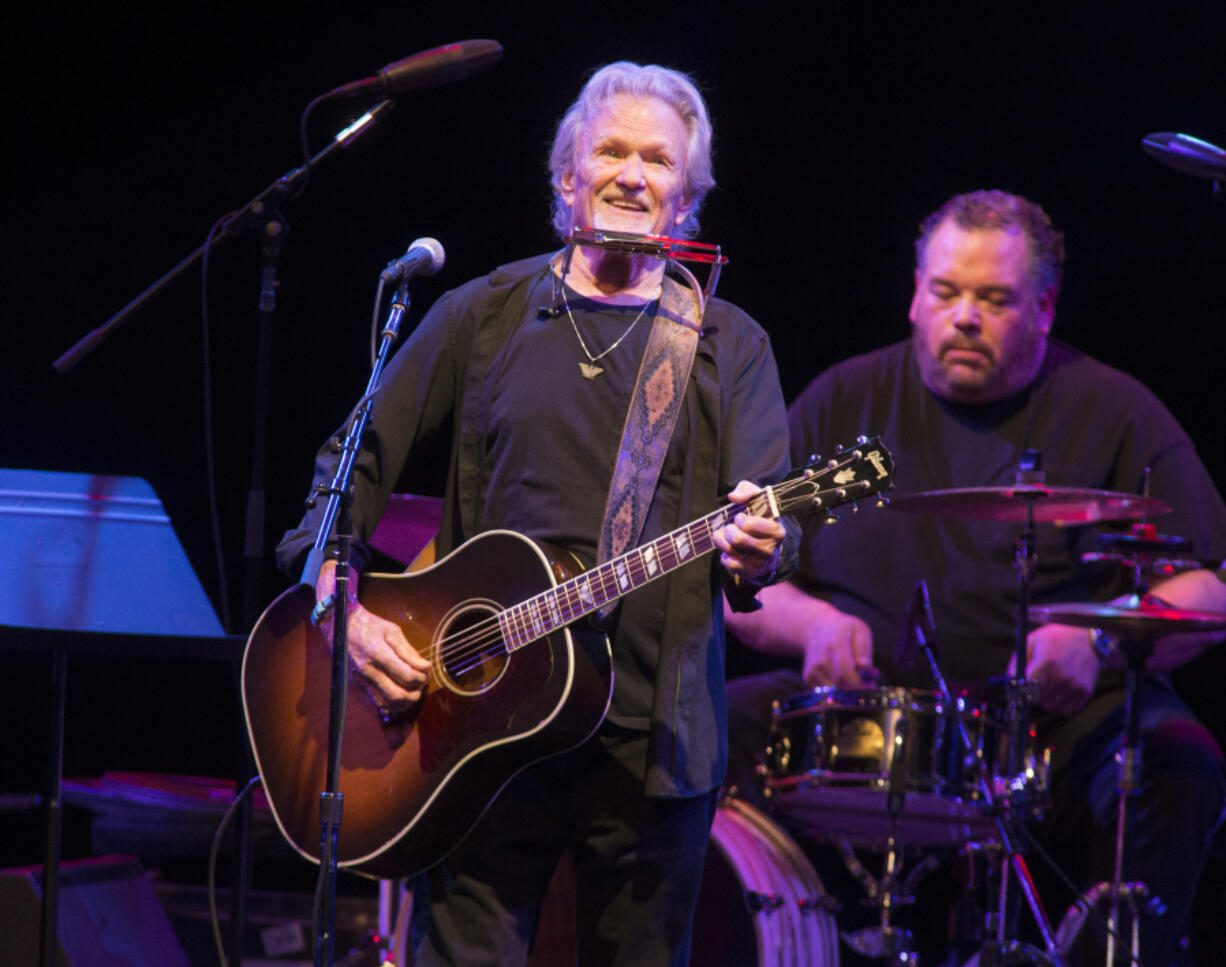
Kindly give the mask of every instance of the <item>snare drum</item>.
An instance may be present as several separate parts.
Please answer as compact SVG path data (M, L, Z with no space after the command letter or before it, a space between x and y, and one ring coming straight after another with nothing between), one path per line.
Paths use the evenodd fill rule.
M809 831L846 837L853 844L881 848L892 831L903 847L959 846L969 842L992 843L999 839L995 821L980 791L979 776L988 780L993 797L1034 809L1046 794L1046 764L1036 761L1033 749L1024 750L1023 775L1015 780L1003 774L1009 763L1010 731L1003 715L989 706L966 707L961 710L971 741L969 753L960 741L954 713L935 692L890 688L856 690L819 688L775 702L773 707L771 737L766 753L766 793L774 809ZM895 824L890 820L889 797L892 791L902 795Z

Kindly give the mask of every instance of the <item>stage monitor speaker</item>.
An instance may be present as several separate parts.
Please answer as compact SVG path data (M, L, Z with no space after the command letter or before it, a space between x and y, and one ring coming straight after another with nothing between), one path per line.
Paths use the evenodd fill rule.
M62 863L58 892L58 949L55 967L188 967L189 960L137 858L128 856L114 855ZM0 967L27 967L39 963L42 874L41 866L0 871Z

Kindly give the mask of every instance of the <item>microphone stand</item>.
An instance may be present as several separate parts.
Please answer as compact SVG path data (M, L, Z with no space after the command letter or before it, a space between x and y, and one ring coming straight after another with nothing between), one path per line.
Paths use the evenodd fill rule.
M264 476L272 334L279 258L288 228L281 205L301 192L312 169L339 149L347 146L393 105L391 98L385 99L341 131L305 164L276 180L236 212L224 218L218 231L97 329L85 336L53 363L54 371L63 376L89 355L137 311L220 242L257 229L261 235L262 266L259 299L259 336L252 422L252 460L244 536L244 581L243 628L251 628L261 608L260 577L263 565L265 506ZM250 846L253 806L249 797L241 805L236 828L234 853L235 873L231 897L230 963L241 964L243 935L251 873ZM44 938L56 936L55 880L58 873L58 845L45 892ZM240 754L238 789L256 773L250 751L245 744Z
M318 486L307 506L314 506L316 497L325 494L328 498L316 539L305 563L299 585L314 588L326 556L325 549L335 525L337 565L335 576L331 677L326 786L320 797L321 849L315 913L316 933L315 967L331 967L334 961L336 911L337 847L342 820L343 794L339 791L343 732L347 705L348 665L347 617L349 601L351 518L353 475L361 440L370 422L373 399L391 349L397 339L401 321L409 302L407 277L399 283L368 383L345 437L332 483Z
M91 353L139 308L149 301L177 277L200 260L207 251L221 241L232 238L263 220L267 208L275 208L282 201L293 197L302 189L311 170L336 150L347 146L376 120L391 108L393 101L385 98L361 117L335 135L329 145L318 152L303 166L291 171L271 184L239 210L224 219L221 229L208 241L191 253L98 328L81 339L53 363L53 369L63 376Z
M982 770L977 770L976 780L980 794L989 811L994 814L1003 849L1016 872L1016 879L1034 917L1045 946L1049 963L1056 967L1063 964L1051 925L1038 897L1022 856L1015 847L1010 828L1012 818L999 813L989 784ZM913 621L915 637L926 657L941 699L952 712L958 732L958 739L969 758L973 754L974 748L959 704L954 701L935 654L935 633L927 607L926 585L920 582L923 593L922 613ZM1002 870L1000 905L1002 909L997 916L997 935L995 946L987 940L979 956L980 967L992 967L1009 962L1010 953L1019 953L1023 958L1022 963L1032 962L1023 951L1005 943L1005 926L1008 898L1008 867ZM1010 775L1020 775L1020 748L1010 748ZM1023 650L1026 641L1022 635ZM1015 737L1012 746L1018 744Z
M243 628L252 628L262 607L261 578L264 558L265 478L273 322L275 315L279 260L289 226L278 205L269 208L261 229L261 280L258 305L259 313L258 343L252 423L251 479L246 509L244 554ZM237 817L232 853L234 869L230 908L229 964L241 965L243 957L243 926L246 922L252 871L251 835L254 813L253 796L242 798ZM256 773L255 764L248 743L242 743L238 765L239 777L236 789L243 789Z

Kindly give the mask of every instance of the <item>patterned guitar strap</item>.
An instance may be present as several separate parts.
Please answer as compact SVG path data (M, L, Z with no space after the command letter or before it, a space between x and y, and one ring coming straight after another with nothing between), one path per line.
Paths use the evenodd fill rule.
M696 353L705 307L701 290L691 273L677 262L669 262L689 281L689 289L665 275L660 303L644 353L629 406L599 536L598 565L618 557L638 541L680 410Z

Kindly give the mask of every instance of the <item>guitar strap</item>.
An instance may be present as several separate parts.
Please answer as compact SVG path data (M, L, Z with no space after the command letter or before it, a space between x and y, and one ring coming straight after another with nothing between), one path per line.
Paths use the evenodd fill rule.
M681 407L697 348L705 306L696 281L684 266L670 261L690 283L689 289L665 275L660 303L644 353L629 406L600 531L597 563L605 563L637 544Z

